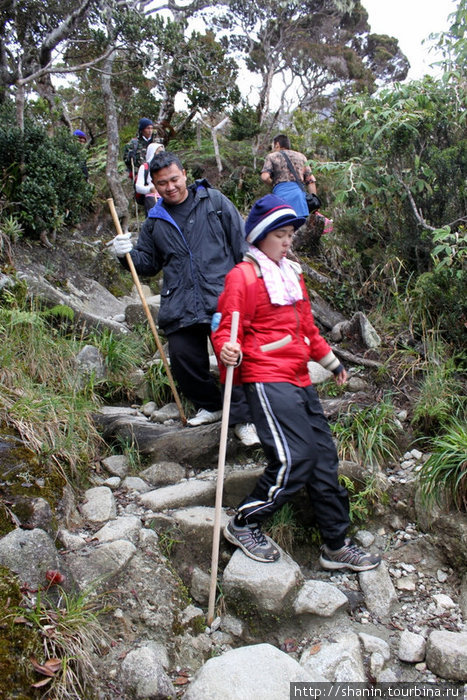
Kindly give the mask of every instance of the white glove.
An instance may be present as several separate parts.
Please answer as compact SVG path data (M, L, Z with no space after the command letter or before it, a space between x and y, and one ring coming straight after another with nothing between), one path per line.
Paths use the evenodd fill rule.
M112 249L117 257L123 257L132 250L133 246L130 239L131 237L131 231L123 234L119 234L113 239L112 244Z

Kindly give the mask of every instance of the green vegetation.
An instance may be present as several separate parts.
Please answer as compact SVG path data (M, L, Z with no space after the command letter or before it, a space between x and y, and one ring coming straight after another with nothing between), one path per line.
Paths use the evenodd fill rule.
M358 488L354 481L342 473L339 477L339 481L346 489L348 493L350 509L349 514L351 522L355 525L363 524L367 523L372 513L374 506L378 503L387 503L388 499L386 494L379 489L373 476L369 476L366 480L363 488Z
M5 698L12 697L11 692L19 700L31 700L31 684L37 679L32 665L29 660L30 656L40 657L42 646L40 635L38 630L24 624L20 620L16 621L18 608L22 600L21 583L15 575L5 567L0 567L0 696Z
M36 458L47 478L79 482L86 477L89 466L102 448L102 441L94 425L93 414L105 398L118 395L133 400L135 391L128 377L130 371L148 362L150 353L142 341L133 335L118 337L105 329L100 333L94 331L87 337L69 325L69 314L66 308L51 310L42 309L39 304L26 300L24 287L20 284L13 290L2 290L0 313L0 423L16 430ZM106 379L97 380L92 376L81 382L76 373L75 357L85 344L92 344L101 350L107 372ZM152 376L152 386L163 396L156 379ZM161 375L160 382L166 386Z
M461 369L460 358L447 355L448 350L444 344L436 343L427 349L428 350L422 371L422 378L419 385L419 391L414 403L412 422L419 435L425 436L434 435L441 429L449 423L452 417L461 417L465 412L467 399L461 377Z
M85 180L81 167L83 155L77 142L64 130L58 131L52 139L48 137L44 128L27 121L24 133L15 124L10 110L4 108L0 113L0 188L2 195L0 210L0 224L3 236L14 237L23 233L37 236L44 231L50 234L58 232L64 227L76 224L91 204L92 188Z
M391 396L387 396L384 400L374 406L358 410L350 410L345 414L339 416L339 421L333 424L332 429L338 441L339 458L360 462L372 468L381 467L387 462L395 458L398 452L397 444L394 438L398 435L399 428L394 416L394 407L391 400Z
M24 598L15 615L16 620L23 620L39 633L42 642L43 650L39 658L31 657L30 661L34 669L40 674L40 679L33 686L47 689L45 696L59 700L78 697L93 697L92 681L94 670L92 655L94 651L99 651L106 640L106 635L98 619L103 610L102 606L91 590L78 594L68 594L58 585L57 590L58 595L56 603L52 601L49 592L50 585L54 585L54 579L63 580L63 576L57 571L49 571L45 573L49 581L49 587L39 591L29 605Z
M454 419L447 424L443 433L434 437L432 443L432 451L430 456L423 466L419 474L422 496L429 503L436 502L442 504L447 495L458 509L467 510L467 424L465 420Z
M267 532L276 543L284 550L289 553L292 553L297 544L305 538L305 532L303 526L299 522L292 503L286 503L268 520L267 527Z

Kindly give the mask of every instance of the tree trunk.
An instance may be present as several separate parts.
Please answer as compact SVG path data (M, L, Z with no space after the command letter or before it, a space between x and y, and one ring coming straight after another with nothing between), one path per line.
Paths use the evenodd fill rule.
M109 188L124 232L128 231L128 209L129 201L123 189L118 171L119 149L119 135L115 99L111 85L111 79L114 60L116 55L114 50L104 62L101 83L106 116L107 136L108 144L107 148L106 177Z
M24 115L25 93L25 89L24 85L18 85L17 87L15 99L16 115L16 122L21 131L24 132Z
M22 76L22 62L20 57L17 68L18 74L18 82L16 88L15 102L16 116L16 122L21 131L24 132L24 116L25 94L25 89L24 84L21 83L20 80Z

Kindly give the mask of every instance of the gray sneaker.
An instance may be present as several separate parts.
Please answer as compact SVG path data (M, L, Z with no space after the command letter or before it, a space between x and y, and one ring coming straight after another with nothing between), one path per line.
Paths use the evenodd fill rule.
M364 571L373 569L380 565L381 559L379 555L366 552L350 541L350 539L346 539L344 546L337 550L332 550L323 544L321 548L320 563L322 567L328 570L335 570L347 568L353 571Z
M258 525L252 523L241 526L236 525L233 517L226 526L224 530L224 535L227 540L233 544L241 548L244 553L249 557L257 561L267 563L276 561L280 557L280 553L273 541L262 533Z

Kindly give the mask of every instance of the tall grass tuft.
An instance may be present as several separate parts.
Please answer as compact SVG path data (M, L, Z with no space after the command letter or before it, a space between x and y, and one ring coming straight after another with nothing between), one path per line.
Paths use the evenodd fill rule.
M467 510L467 425L465 420L454 418L447 426L443 434L436 436L432 442L432 453L420 470L419 475L422 497L429 503L441 503L445 495L450 496L456 507L460 510Z
M34 303L18 305L14 296L4 293L0 310L0 421L16 430L29 448L45 461L50 459L60 470L69 465L73 474L80 466L88 463L101 441L92 421L92 415L99 403L96 396L86 397L77 385L74 358L79 348L79 341L67 337L58 330L50 326L46 317Z
M398 452L397 444L394 439L399 430L390 396L386 396L384 400L375 406L366 408L356 411L350 411L346 414L339 416L339 421L332 425L332 430L338 441L339 458L368 464L372 467L382 466L386 462L395 459Z
M57 602L53 604L43 592L39 589L34 603L29 606L20 606L16 612L17 616L22 617L39 632L42 639L45 661L33 659L31 661L38 672L47 677L38 682L37 686L48 687L44 696L59 700L93 697L92 682L95 675L92 653L99 652L107 637L98 619L103 610L95 596L91 596L91 589L77 594L68 594L62 588L56 587L59 593Z
M281 548L292 554L294 547L298 542L304 539L305 535L303 526L299 524L292 504L286 503L277 511L272 515L267 524L267 530L271 537Z
M419 433L426 435L435 434L443 426L447 425L453 416L460 416L465 409L465 390L460 379L459 367L463 358L450 356L448 347L438 339L435 338L428 346L423 374L413 412L412 423Z

